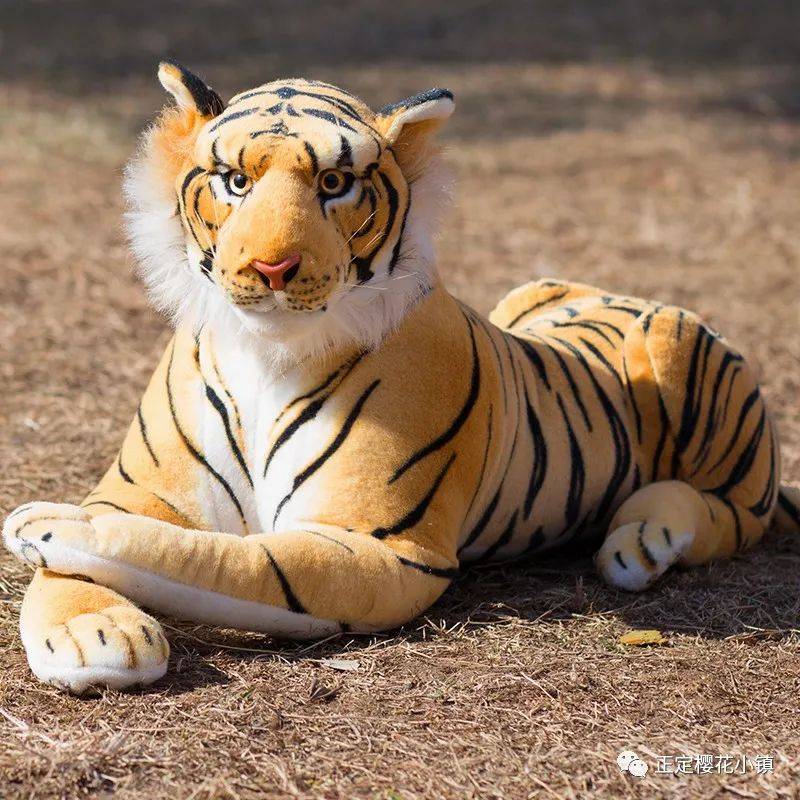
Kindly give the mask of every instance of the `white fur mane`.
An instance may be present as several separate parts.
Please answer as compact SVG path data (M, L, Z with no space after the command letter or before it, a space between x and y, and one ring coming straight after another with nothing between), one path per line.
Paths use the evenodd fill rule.
M260 330L247 323L216 285L206 280L188 258L186 234L177 212L174 189L157 170L149 151L147 133L142 146L125 170L124 190L128 208L125 215L126 229L139 274L147 288L152 304L176 326L200 327L213 326L222 336L237 336L244 346L258 349L263 359L281 369L355 345L365 349L375 349L389 332L395 329L418 299L439 280L435 264L433 238L451 193L451 180L448 172L437 158L411 186L410 205L397 264L391 276L386 273L392 249L386 246L384 260L374 263L375 277L363 286L343 287L340 297L332 298L327 311L308 314L306 331L303 312L293 314L290 334L276 327Z

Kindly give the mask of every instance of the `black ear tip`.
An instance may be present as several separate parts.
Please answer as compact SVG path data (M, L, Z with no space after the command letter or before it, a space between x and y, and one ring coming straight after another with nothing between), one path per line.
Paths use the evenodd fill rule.
M454 93L450 90L443 88L435 88L430 90L429 91L430 99L439 99L446 98L454 101Z
M180 72L180 80L190 93L198 111L205 116L216 116L224 110L224 104L218 94L212 89L199 77L193 73L176 60L172 59L163 59L158 67L170 67Z
M402 108L411 108L429 102L446 99L454 102L454 95L452 91L444 88L433 88L418 94L388 105L382 107L377 112L379 116L388 115Z
M176 60L172 58L164 58L160 60L158 65L159 69L166 67L170 67L177 70L181 73L184 74L189 72L181 63Z

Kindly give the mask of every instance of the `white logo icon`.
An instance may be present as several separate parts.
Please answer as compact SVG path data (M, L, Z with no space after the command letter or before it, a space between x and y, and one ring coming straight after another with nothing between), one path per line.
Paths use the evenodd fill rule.
M622 772L628 772L633 776L639 778L644 777L648 771L648 767L646 763L638 757L636 753L632 751L627 750L621 752L616 759L619 767Z

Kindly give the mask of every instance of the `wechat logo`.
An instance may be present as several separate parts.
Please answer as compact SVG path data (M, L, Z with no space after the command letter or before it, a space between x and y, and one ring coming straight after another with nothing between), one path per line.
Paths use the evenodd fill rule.
M637 778L642 778L648 773L648 765L638 757L636 753L629 750L620 752L616 760L619 767L622 772L626 772Z

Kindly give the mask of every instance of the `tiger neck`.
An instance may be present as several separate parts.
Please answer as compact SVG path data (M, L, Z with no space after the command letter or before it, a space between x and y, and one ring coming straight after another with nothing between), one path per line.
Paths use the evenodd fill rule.
M333 365L342 364L360 353L378 351L387 338L397 335L409 325L426 324L419 319L428 316L447 298L456 303L434 274L428 287L421 287L413 294L398 299L395 304L388 308L382 293L370 304L361 305L357 302L317 325L309 335L281 341L255 330L248 329L229 307L211 316L196 329L205 333L218 342L228 342L227 350L238 355L242 360L259 365L259 369L274 379L291 374L314 375ZM371 316L364 320L365 311ZM361 325L357 320L361 313Z

